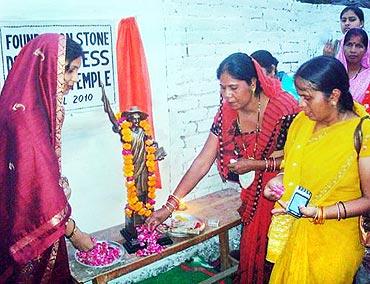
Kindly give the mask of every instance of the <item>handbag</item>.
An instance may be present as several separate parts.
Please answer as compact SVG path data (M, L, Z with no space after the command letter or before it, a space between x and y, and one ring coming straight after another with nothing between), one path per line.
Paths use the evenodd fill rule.
M370 218L369 216L365 216L361 215L359 219L360 237L361 244L366 247L370 248Z
M370 247L370 212L367 213L367 214L360 216L359 221L360 241L362 245L366 247ZM363 137L362 128L362 124L365 119L370 119L370 116L365 116L360 119L360 121L355 129L354 134L354 145L358 156L361 148Z

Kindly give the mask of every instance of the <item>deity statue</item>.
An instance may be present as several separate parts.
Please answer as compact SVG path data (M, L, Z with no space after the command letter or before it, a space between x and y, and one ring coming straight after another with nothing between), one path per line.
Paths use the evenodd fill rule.
M122 120L118 120L114 114L111 107L102 84L100 84L102 91L102 101L104 105L104 110L107 114L112 124L112 129L115 133L119 133L124 147L127 142L124 137L128 135L128 139L130 144L130 149L123 149L123 151L129 151L130 157L130 164L132 160L133 170L132 176L126 177L126 185L130 183L134 184L136 188L135 192L139 203L143 204L143 211L133 210L130 209L130 199L126 207L125 231L128 232L134 239L136 236L136 226L143 224L147 216L148 210L145 205L149 204L151 197L149 188L148 181L153 173L148 171L148 153L146 148L149 140L154 150L154 161L163 160L166 155L166 153L162 147L158 147L157 142L152 141L152 137L148 136L148 134L142 126L142 122L148 118L148 114L140 110L137 106L133 106L128 110L124 111L120 114L124 119L125 122L130 124L121 124ZM122 125L127 125L125 130ZM131 213L127 215L127 209ZM123 235L125 233L121 231ZM146 210L144 215L144 210Z
M132 141L132 149L134 169L134 178L135 182L138 192L138 196L139 200L145 203L147 202L148 176L148 170L146 164L146 158L145 143L146 139L144 130L140 126L140 121L147 119L148 115L140 110L138 107L134 106L128 110L123 112L122 115L126 117L128 121L132 123L131 129ZM154 141L154 145L156 149L155 156L155 161L163 160L166 154L163 147L158 148L158 144Z

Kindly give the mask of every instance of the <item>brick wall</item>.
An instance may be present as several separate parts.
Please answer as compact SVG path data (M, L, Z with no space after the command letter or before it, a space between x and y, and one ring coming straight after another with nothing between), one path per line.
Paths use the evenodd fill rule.
M290 0L286 1L276 0L241 1L233 0L198 0L194 1L164 0L163 4L165 20L166 66L168 104L169 111L171 156L170 154L170 185L173 190L193 160L200 151L207 136L219 103L218 84L216 77L216 70L220 62L231 53L241 51L249 54L258 49L268 49L279 61L278 69L292 74L301 64L313 56L321 54L324 42L331 36L335 38L341 37L339 21L339 13L345 7L334 5L313 5ZM193 198L219 189L223 186L214 166L209 173L188 197ZM366 15L364 20L370 14L368 9L363 9Z

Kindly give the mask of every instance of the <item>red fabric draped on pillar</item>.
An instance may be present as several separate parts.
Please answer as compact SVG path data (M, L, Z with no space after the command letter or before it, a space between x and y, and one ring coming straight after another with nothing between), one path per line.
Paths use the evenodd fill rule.
M135 18L131 17L130 18L122 19L119 24L116 48L117 50L117 67L119 94L119 103L120 111L128 110L132 106L137 106L149 115L148 119L151 125L153 132L153 137L155 140L152 110L152 102L149 76L147 67L145 54L140 35ZM158 166L156 171L157 181L156 188L161 188L161 181Z

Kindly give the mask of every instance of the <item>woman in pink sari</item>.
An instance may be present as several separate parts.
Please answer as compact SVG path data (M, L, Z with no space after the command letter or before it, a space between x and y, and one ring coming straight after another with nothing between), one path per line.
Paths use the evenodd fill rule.
M19 53L3 87L0 98L0 233L0 280L9 283L71 283L65 239L64 235L68 237L76 248L83 250L91 249L93 244L89 236L78 229L73 219L70 218L71 210L63 189L63 181L61 177L61 128L64 116L62 103L63 95L67 94L78 78L77 72L81 64L82 50L78 44L58 34L43 34L30 41Z
M353 28L348 31L345 35L344 39L341 44L337 57L342 63L345 67L347 71L350 81L350 91L352 95L354 100L362 104L364 100L366 92L370 82L370 52L369 47L368 36L366 32L362 29L358 28Z

